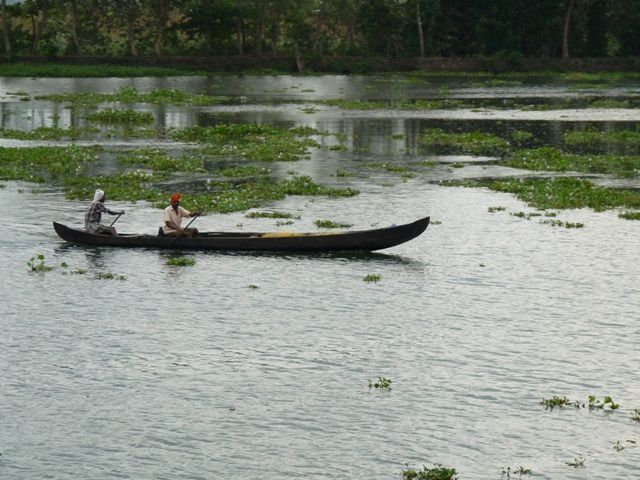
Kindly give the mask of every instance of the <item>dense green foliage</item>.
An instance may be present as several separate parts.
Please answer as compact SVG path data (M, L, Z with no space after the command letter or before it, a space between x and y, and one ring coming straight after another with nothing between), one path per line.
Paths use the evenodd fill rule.
M403 480L457 480L456 470L453 468L449 468L439 465L435 465L432 469L425 466L421 469L417 470L410 468L402 471Z
M574 171L588 173L609 173L624 177L636 177L640 171L640 156L600 155L587 154L583 155L567 154L554 147L542 147L535 149L529 149L516 151L506 164L513 167L534 170L563 171Z
M640 54L640 36L636 34L640 19L640 3L636 0L497 0L489 2L482 0L264 0L249 1L229 0L95 0L91 1L63 0L26 0L6 7L9 43L3 41L5 53L11 55L34 54L52 56L73 54L119 56L130 55L202 55L291 54L297 50L307 57L323 55L452 56L485 55L516 63L524 57L546 57L573 56L584 57L631 56ZM357 70L359 65L352 63L348 67Z
M533 207L540 209L567 209L589 207L597 211L601 211L617 207L640 208L640 192L629 190L615 190L596 186L587 180L569 177L564 178L540 179L516 179L494 180L485 185L491 189L497 191L513 193L521 200Z

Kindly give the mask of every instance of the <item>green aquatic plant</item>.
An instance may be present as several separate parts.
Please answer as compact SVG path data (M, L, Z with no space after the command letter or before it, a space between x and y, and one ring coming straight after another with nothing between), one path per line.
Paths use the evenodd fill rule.
M403 480L458 480L456 469L444 467L439 464L435 464L433 468L429 468L424 465L422 469L418 470L411 468L406 469L402 471L402 476Z
M475 155L489 154L492 155L506 153L510 148L510 143L506 140L493 134L482 132L446 132L441 129L435 128L433 129L428 129L417 138L419 142L432 148L461 151Z
M195 259L190 258L186 257L174 257L176 258L171 258L167 259L166 264L170 266L192 266L196 263Z
M369 162L364 164L367 167L381 169L394 173L404 173L408 171L408 167L400 165L396 165L378 162Z
M317 228L331 229L335 229L348 228L352 226L352 224L345 223L341 223L330 220L326 220L322 219L324 220L315 220L314 223L315 224Z
M564 138L564 143L572 147L583 148L594 148L609 144L619 145L629 147L636 147L640 146L640 130L615 130L603 131L591 128L584 130L576 130L565 133Z
M171 76L204 75L208 73L189 67L160 67L100 64L88 65L57 63L41 63L8 62L0 64L0 76L7 77L32 77L39 78L43 77L86 78L109 77L162 77Z
M497 206L499 207L490 207L486 210L490 213L493 213L500 212L507 209L504 207Z
M323 186L316 183L308 176L301 176L286 180L281 183L284 192L288 195L311 195L315 196L320 195L325 195L331 197L351 197L359 194L358 189L348 188L336 188Z
M640 212L623 212L619 214L618 213L618 217L628 220L640 220Z
M590 100L586 108L606 108L610 109L615 108L632 108L633 106L632 102L627 99L603 98L598 99Z
M116 274L109 272L97 272L94 276L95 279L108 280L116 280L123 281L127 279L126 275L120 274Z
M363 280L366 282L371 283L376 283L381 280L382 276L378 274L367 274L364 278Z
M144 149L132 150L124 152L117 157L118 162L122 165L135 166L144 166L149 168L156 172L177 172L181 171L190 172L205 172L204 165L202 158L194 156L184 155L180 158L173 157L163 150L148 148Z
M317 100L315 103L339 108L349 110L368 110L389 108L389 102L385 101L359 100L337 99L328 99L326 100Z
M525 143L530 141L533 139L533 135L531 132L520 130L516 130L512 132L511 133L511 137L513 141L519 144Z
M114 175L92 176L70 176L64 177L63 185L65 190L66 197L70 199L89 200L93 197L93 192L99 187L108 192L109 199L119 201L135 201L144 200L152 202L166 201L168 193L160 190L155 186L162 180L167 179L166 175L150 173L136 170Z
M446 186L485 187L495 191L511 193L515 194L518 199L539 210L554 209L568 209L589 207L598 212L617 207L640 208L640 192L631 190L614 189L595 186L587 180L571 177L567 178L519 179L510 178L485 182L473 181L452 181L440 182Z
M46 266L45 260L45 256L42 254L38 254L34 257L31 257L27 263L27 265L29 268L30 272L44 273L50 271L55 268L47 265Z
M638 422L640 423L640 409L634 409L634 411L631 418L633 421Z
M568 222L564 222L560 220L554 219L548 219L546 220L541 220L540 223L543 224L547 224L553 227L562 227L570 229L573 228L583 228L585 224L577 222L576 223Z
M248 159L268 162L279 161L295 161L309 155L309 148L319 146L319 144L309 136L319 134L316 130L302 127L294 128L288 128L270 125L246 124L221 124L213 126L196 126L172 132L171 137L177 141L201 143L205 145L203 151L210 155L232 157L243 157Z
M388 378L384 377L378 377L377 381L368 380L369 388L383 389L390 390L391 390L391 388L392 380Z
M385 101L379 100L359 100L337 99L329 99L327 100L318 100L315 103L336 107L346 110L389 110L393 109L400 110L435 110L461 108L466 103L462 100L458 99L414 99L392 100Z
M154 119L153 115L148 112L140 112L129 109L125 110L105 109L88 115L87 120L96 122L109 123L123 123L136 124L153 123Z
M481 82L476 82L472 85L477 88L505 87L510 87L523 85L521 80L513 80L498 78L494 79L488 79Z
M596 396L590 395L588 397L588 405L589 409L604 409L607 407L612 410L619 409L620 405L614 402L611 396L605 396L603 400L599 400Z
M518 467L502 467L501 478L507 480L511 480L512 475L516 475L520 478L524 475L532 475L533 472L532 469L520 466Z
M140 92L132 87L124 87L112 93L84 93L62 94L53 94L37 96L36 100L47 100L60 103L70 103L77 106L87 106L94 107L100 104L107 103L118 103L125 104L144 103L166 105L164 104L206 106L219 104L226 100L226 97L221 97L198 94L194 94L176 89L156 89L145 92Z
M581 456L577 456L573 461L569 461L565 462L567 465L576 468L581 468L585 466L585 461L587 460Z
M270 169L263 167L259 167L251 165L247 165L245 166L238 166L226 168L217 171L218 174L224 177L235 178L241 178L254 177L266 175L270 173Z
M624 450L625 447L621 444L619 440L618 440L614 443L613 444L613 449L614 449L619 452L623 450Z
M284 212L279 212L250 212L244 215L248 218L259 218L282 219L288 219L295 218L299 219L299 216L294 216L293 214Z
M636 177L640 169L640 156L598 155L583 155L567 154L554 147L541 147L535 149L521 150L514 152L505 164L511 167L531 170L562 171L560 172L573 171L588 173L610 173L625 177Z
M81 173L87 165L93 163L102 149L98 147L82 147L73 146L69 147L0 147L0 180L21 180L39 183L43 183L48 179L56 180Z
M209 191L205 193L194 193L185 199L184 206L189 210L224 213L246 210L252 208L258 208L269 202L284 199L287 195L324 196L334 197L351 196L358 194L358 190L332 188L317 184L309 177L303 176L277 182L270 180L246 182L238 184L227 182L212 182L208 184ZM146 191L142 189L140 193L147 193L155 195L158 201L155 205L159 208L166 206L166 195L156 191Z
M539 404L545 406L545 410L552 410L557 407L562 407L569 406L577 408L585 408L585 404L578 401L572 401L565 396L554 396L548 399L543 399Z
M59 140L63 139L76 140L89 133L95 133L99 131L98 129L89 127L71 127L66 129L55 127L39 127L32 130L22 130L0 129L0 137L5 138L9 138L21 140Z

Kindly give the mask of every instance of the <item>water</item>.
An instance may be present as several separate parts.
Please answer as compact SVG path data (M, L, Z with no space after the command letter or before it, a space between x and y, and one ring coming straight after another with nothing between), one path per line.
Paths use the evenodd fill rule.
M437 463L458 469L461 479L500 479L503 467L530 467L538 479L634 479L640 477L640 442L639 426L631 417L640 396L637 368L640 300L639 223L617 218L617 211L597 213L587 209L560 211L559 220L585 223L583 229L561 229L508 215L528 208L508 194L436 185L437 179L523 174L470 156L431 156L412 142L428 120L380 112L339 114L330 109L304 115L283 93L283 104L263 106L267 113L257 113L238 101L233 114L237 119L308 125L353 133L353 145L369 145L367 152L315 150L311 159L272 168L312 175L316 181L359 188L362 194L350 199L290 197L270 207L302 216L293 226L275 227L275 220L246 218L242 213L207 216L196 221L202 230L315 230L313 220L324 218L352 223L354 229L408 222L429 213L434 221L420 238L380 253L353 255L226 254L209 252L185 252L197 262L193 267L167 267L171 252L78 247L64 244L53 232L51 220L78 226L86 204L68 201L55 187L32 194L33 184L6 181L0 191L0 268L4 277L5 300L0 309L0 478L236 479L257 478L380 479L401 478L401 469ZM244 78L239 83L232 77L214 79L221 92L281 90L300 82L335 99L340 90L374 96L367 77ZM115 224L122 231L155 232L162 213L147 204L109 203L128 212ZM546 412L538 402L557 394L586 402L587 395L611 395L622 407L614 412L571 408ZM430 158L441 163L402 182L400 175L363 167L364 162L386 161L411 164ZM524 121L552 144L563 129L580 126L551 117ZM214 122L228 113L213 109L171 108L179 118ZM461 128L503 131L511 124L454 117L445 119ZM55 270L42 274L29 273L25 262L40 252ZM5 88L34 92L46 81L4 79ZM629 124L627 116L608 111L602 121L614 128ZM107 92L131 80L92 80L93 88ZM369 390L368 379L392 378L391 391ZM87 81L55 80L56 89L81 90ZM49 116L48 102L26 103L44 118ZM127 275L124 281L94 279L99 272ZM336 168L357 171L354 177L336 178ZM565 464L581 456L587 467L578 469ZM362 281L367 273L383 276L377 284ZM172 80L140 80L150 88ZM452 161L466 161L466 168L448 168ZM505 212L488 213L490 206L505 206ZM405 139L392 140L389 134L401 132ZM190 80L198 90L206 80Z

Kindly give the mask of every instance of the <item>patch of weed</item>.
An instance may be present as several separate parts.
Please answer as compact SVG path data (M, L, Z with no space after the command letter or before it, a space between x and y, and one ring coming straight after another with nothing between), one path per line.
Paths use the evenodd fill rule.
M363 280L366 282L371 283L375 283L379 282L382 278L382 276L378 274L367 274L364 278Z
M383 389L390 390L391 390L391 388L392 380L388 378L384 377L378 377L377 381L368 380L369 388Z
M170 266L192 266L196 263L195 259L190 258L186 257L174 257L176 258L171 258L167 259L166 264Z
M457 471L453 468L448 468L438 464L436 464L432 469L425 466L420 470L416 470L412 468L406 469L402 471L403 480L458 480Z
M445 132L444 130L435 128L436 129L428 129L419 136L418 141L422 144L432 148L459 151L476 155L489 154L487 155L503 154L510 149L510 143L506 140L493 134L482 132Z
M625 177L636 177L640 169L640 156L598 155L583 155L567 154L554 147L543 147L535 149L515 151L505 164L512 167L533 170L559 171L563 172L570 171L589 173L610 173Z
M47 272L53 270L53 267L46 265L45 260L45 256L42 254L38 254L34 257L31 257L27 263L30 272L34 272L41 273Z
M140 112L133 110L126 110L106 109L88 115L87 120L96 122L107 123L121 123L138 124L153 123L154 119L153 115L148 112Z
M623 212L618 215L618 217L628 220L640 220L640 212Z

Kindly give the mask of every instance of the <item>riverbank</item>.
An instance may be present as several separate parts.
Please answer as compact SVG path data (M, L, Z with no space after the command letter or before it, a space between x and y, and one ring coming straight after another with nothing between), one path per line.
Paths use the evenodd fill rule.
M0 76L34 76L43 68L53 76L86 76L81 73L89 67L101 76L136 76L140 69L148 75L165 76L180 74L237 73L241 72L262 73L337 73L344 74L418 71L439 73L490 72L498 73L515 72L594 72L638 72L640 68L640 57L572 58L568 59L554 58L523 58L515 56L500 58L461 57L457 58L419 57L406 58L321 56L297 59L290 55L244 55L240 56L155 56L133 57L77 56L49 57L39 56L20 57L0 61Z

